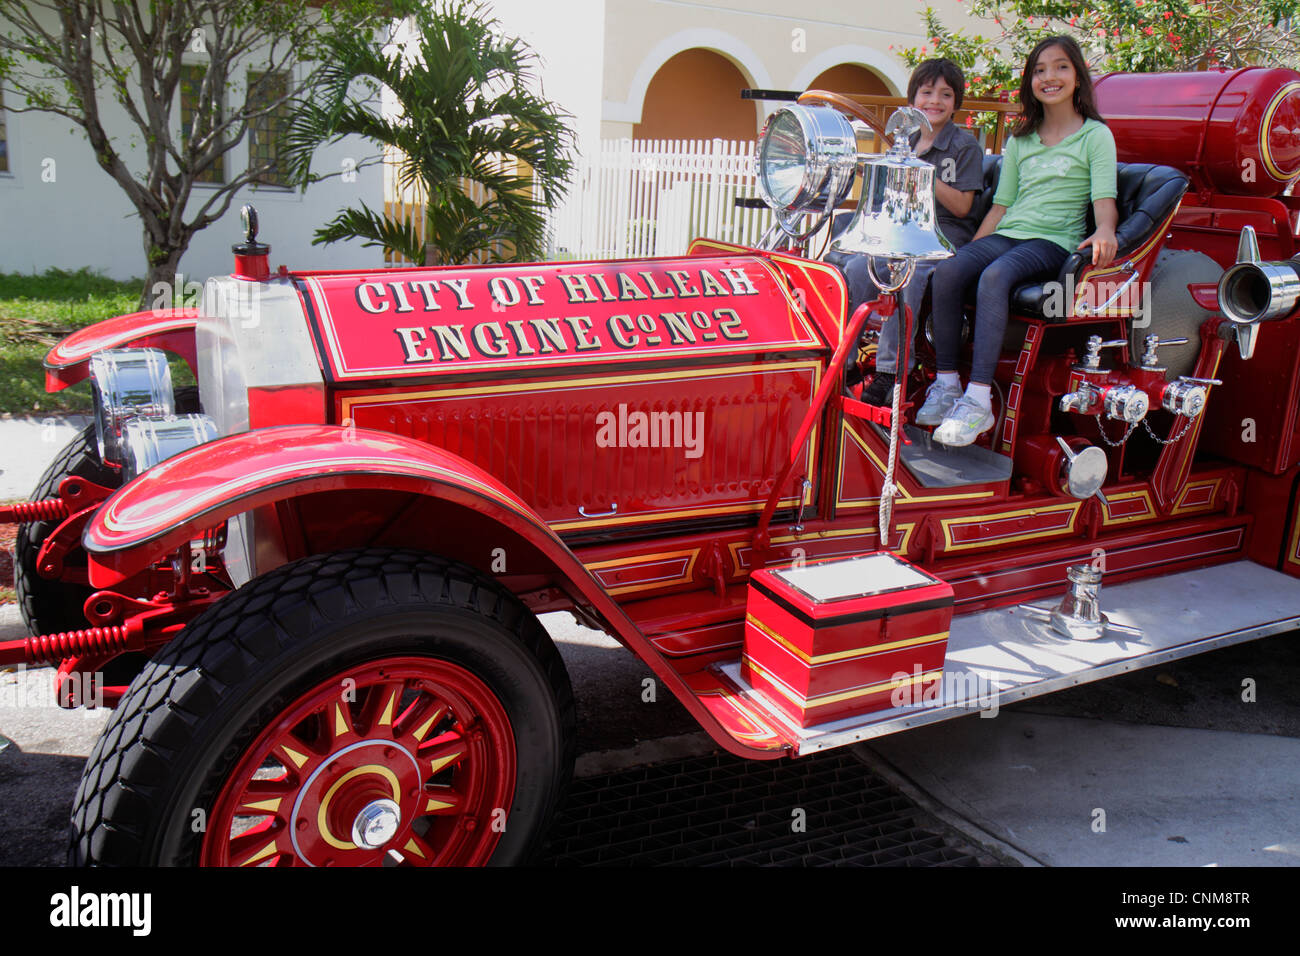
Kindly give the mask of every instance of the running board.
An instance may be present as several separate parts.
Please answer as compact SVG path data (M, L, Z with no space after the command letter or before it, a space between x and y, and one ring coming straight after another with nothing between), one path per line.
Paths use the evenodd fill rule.
M1137 630L1090 641L1064 639L1033 614L1006 607L953 618L942 679L935 698L801 729L743 679L739 661L714 666L714 671L801 756L985 710L991 717L1003 705L1182 658L1300 628L1300 580L1245 560L1102 588L1100 605L1112 623ZM1050 611L1056 602L1038 606Z

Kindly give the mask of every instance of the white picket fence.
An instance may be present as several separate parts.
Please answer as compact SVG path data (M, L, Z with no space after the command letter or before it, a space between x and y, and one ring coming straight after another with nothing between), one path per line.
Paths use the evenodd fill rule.
M684 254L692 238L701 236L744 245L754 245L772 222L768 209L736 208L735 198L757 196L753 168L754 141L650 140L604 140L597 155L581 161L564 200L550 216L550 256L565 259L600 259Z
M754 245L773 222L768 208L737 208L735 198L757 196L753 167L754 141L650 140L604 140L597 155L580 161L565 196L547 218L548 257L554 259L604 259L685 254L691 239L701 236L742 245ZM385 166L385 211L390 217L414 222L422 234L425 197L422 189L398 185L395 156ZM385 264L393 266L409 265L400 255L385 252ZM481 187L470 183L470 193L480 200Z

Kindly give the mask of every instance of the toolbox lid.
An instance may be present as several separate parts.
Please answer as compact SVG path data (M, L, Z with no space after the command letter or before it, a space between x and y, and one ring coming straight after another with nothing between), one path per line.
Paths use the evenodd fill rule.
M906 589L929 586L942 582L889 552L876 552L795 566L765 569L771 576L816 604L825 604L881 595Z

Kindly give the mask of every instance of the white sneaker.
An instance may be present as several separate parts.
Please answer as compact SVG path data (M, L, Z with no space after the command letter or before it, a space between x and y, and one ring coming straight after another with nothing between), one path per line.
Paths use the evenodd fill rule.
M964 446L972 444L978 436L993 428L995 421L991 409L987 409L963 395L957 401L949 414L933 433L933 438L936 442L950 446Z
M960 385L950 386L944 385L937 378L927 389L925 401L917 413L915 421L919 425L931 426L940 424L951 411L957 401L964 393Z

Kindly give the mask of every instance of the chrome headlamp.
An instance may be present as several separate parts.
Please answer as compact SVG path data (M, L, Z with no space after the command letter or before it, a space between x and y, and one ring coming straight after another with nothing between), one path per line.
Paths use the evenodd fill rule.
M855 133L848 119L832 107L795 105L778 110L768 118L761 133L756 158L758 188L762 198L773 210L783 230L797 239L806 238L817 230L837 205L845 199L852 188L858 157ZM810 229L800 230L795 221L796 214L822 206L822 213Z
M154 417L173 416L175 411L170 372L165 353L157 349L112 349L98 352L91 357L89 364L92 387L97 444L101 461L116 465L124 464L122 444L125 427L130 421L143 416Z
M129 481L166 459L218 437L217 425L210 416L199 414L158 418L137 418L127 422L123 432L122 443L124 478Z

